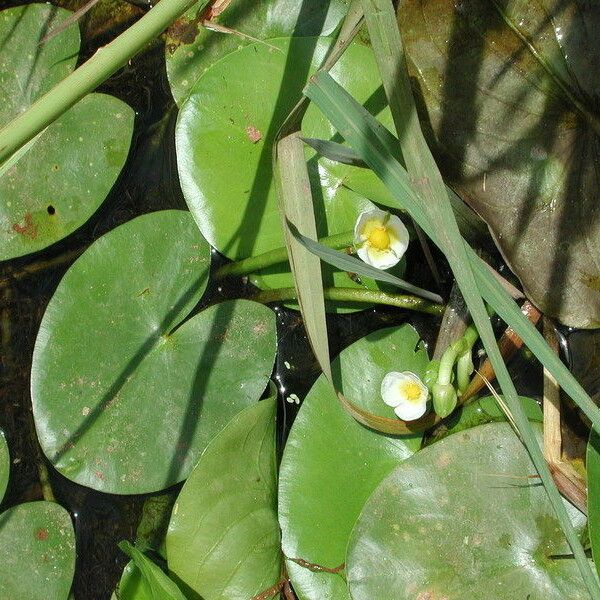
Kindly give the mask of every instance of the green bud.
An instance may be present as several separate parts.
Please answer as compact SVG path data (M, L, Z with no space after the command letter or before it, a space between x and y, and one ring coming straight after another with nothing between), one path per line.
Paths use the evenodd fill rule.
M433 405L436 413L443 418L451 414L457 404L457 393L452 384L444 384L434 383L432 390Z
M431 360L426 369L424 375L422 379L423 383L431 390L436 381L437 381L440 363L440 360Z

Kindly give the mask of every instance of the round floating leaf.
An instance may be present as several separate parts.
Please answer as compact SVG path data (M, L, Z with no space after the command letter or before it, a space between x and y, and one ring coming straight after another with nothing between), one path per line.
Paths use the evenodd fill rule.
M10 456L8 446L3 432L0 429L0 503L1 503L8 486L10 471Z
M379 486L366 503L355 525L348 547L347 578L353 600L435 598L486 600L521 600L525 598L551 600L589 598L574 560L568 557L570 550L540 480L530 478L535 469L524 447L508 423L491 423L453 435L421 451L397 467ZM585 521L583 515L569 505L575 525L582 527Z
M419 448L421 436L388 437L359 425L340 405L329 383L321 376L303 402L287 441L280 469L279 512L284 554L291 559L299 559L331 569L344 563L347 543L353 525L365 501L380 482L393 468ZM339 373L339 386L349 398L363 408L389 416L393 414L380 398L380 385L385 373L394 370L410 370L422 376L428 362L427 354L415 330L409 324L397 328L378 331L356 342L341 353L332 366L334 373ZM343 573L315 572L289 559L287 567L298 598L314 600L349 598Z
M272 174L272 143L282 121L297 101L307 78L319 65L332 40L323 38L286 38L269 41L275 47L253 44L230 54L208 69L198 81L181 109L176 129L176 141L179 173L185 198L203 234L212 245L231 259L239 259L274 249L284 245ZM317 162L313 149L307 149L308 164L313 182L319 237L352 231L359 213L374 207L366 197L350 189L347 179L354 173L362 170L361 182L377 180L368 170L324 160ZM371 108L380 112L386 105L379 103L377 66L369 48L355 44L350 46L332 72L335 78L361 102L371 99ZM294 286L288 265L282 264L263 272L254 280L262 289ZM310 108L304 120L303 129L307 136L329 139L336 133L318 110ZM361 287L365 284L353 280L349 274L326 268L325 284L349 287ZM389 123L389 110L382 115Z
M132 135L134 115L130 107L118 99L102 94L90 94L65 113L0 167L0 225L4 233L0 238L0 259L8 259L40 250L67 236L88 220L107 195L121 170L127 156ZM0 127L24 111L37 99L67 75L74 68L79 48L79 33L76 25L69 27L47 42L40 44L40 39L72 14L48 4L33 4L0 12L0 66L10 65L10 69L0 69Z
M310 4L303 5L293 0L264 0L258 3L250 0L240 0L230 4L216 20L218 25L230 28L257 39L265 39L290 35L303 36L329 35L346 13L347 8L345 0L311 0ZM196 80L210 65L242 45L249 43L250 38L232 34L227 35L204 28L197 19L198 7L196 4L181 18L176 21L167 31L166 56L166 70L173 95L178 105L185 99Z
M509 264L522 281L526 294L542 311L574 327L600 327L600 211L597 200L600 181L597 159L600 142L600 124L596 99L600 91L600 13L573 2L568 6L549 0L536 2L475 0L463 5L454 0L434 1L411 0L402 4L399 16L410 66L424 110L421 115L436 138L443 173L473 208L485 219Z
M434 431L432 435L428 435L427 444L434 443L448 436L486 423L507 421L506 415L493 396L487 396L478 399L462 407L447 419ZM543 414L538 400L520 395L521 406L529 420L543 422Z
M205 600L248 600L276 583L280 576L280 537L276 511L277 479L275 427L276 399L271 398L246 409L235 417L207 448L185 484L174 507L166 540L168 564L171 571L177 578Z
M11 600L23 599L32 600L67 600L75 569L75 537L70 517L67 511L54 502L39 501L19 505L0 514L0 598Z
M41 446L55 467L72 481L106 492L128 494L158 491L186 478L208 442L239 410L258 400L267 383L275 355L275 321L273 312L261 305L241 299L210 307L185 321L201 296L207 282L210 252L188 212L172 210L148 214L121 226L96 241L68 271L49 304L41 324L34 351L32 371L32 393L35 422Z

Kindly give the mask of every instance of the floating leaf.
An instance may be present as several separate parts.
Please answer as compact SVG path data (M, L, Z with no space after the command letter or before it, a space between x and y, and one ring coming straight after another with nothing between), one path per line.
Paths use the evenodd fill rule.
M208 446L184 486L175 505L166 539L168 563L171 571L192 590L205 600L248 600L276 583L280 576L280 536L276 513L277 473L275 446L275 434L276 398L262 401L238 414Z
M346 0L313 0L309 3L299 3L294 0L265 0L261 2L253 2L249 0L237 0L228 5L224 11L216 20L217 24L261 40L290 35L305 36L330 35L346 12ZM173 95L177 103L181 104L197 79L209 66L227 54L250 42L251 38L207 30L199 23L197 4L167 30L166 57L167 74Z
M212 245L231 259L240 259L284 246L272 172L272 143L279 127L300 96L307 77L321 62L331 41L323 38L286 38L269 41L275 48L254 44L230 54L207 70L198 81L181 110L176 130L176 140L179 172L185 198L203 234ZM373 208L373 204L364 196L353 191L345 179L356 172L375 189L382 187L371 171L322 159L317 163L313 149L307 148L310 175L313 181L318 237L352 231L359 213ZM375 95L378 86L376 66L369 48L355 44L350 46L332 71L361 102ZM288 264L282 264L260 273L254 280L261 288L277 288L294 286ZM335 132L317 110L309 109L302 128L313 137L330 138ZM358 283L347 273L325 268L325 284L341 287L377 287L373 282ZM402 275L403 265L393 274ZM380 112L386 105L376 105ZM236 174L232 178L232 164Z
M568 598L574 600L589 597L575 561L557 555L568 555L570 551L543 486L533 477L535 470L525 449L507 423L492 423L453 435L423 450L396 468L381 484L366 503L355 525L348 547L347 578L353 600L431 597L510 600L530 597L548 600ZM572 521L580 528L584 525L584 516L569 505Z
M95 93L85 97L22 149L0 166L0 225L4 233L0 238L0 261L43 249L73 232L89 219L107 195L121 170L127 156L132 135L134 115L130 107L114 97ZM49 4L32 4L0 11L0 65L10 65L10 69L3 69L0 78L0 125L8 123L73 70L79 49L79 36L77 24L69 27L43 45L39 44L41 38L72 14Z
M426 107L425 118L435 134L446 175L469 204L487 221L505 257L523 284L526 294L542 311L578 328L600 326L600 245L600 221L597 204L598 174L596 167L600 129L595 100L599 92L599 13L578 2L566 5L545 0L525 5L519 1L495 2L476 0L459 9L453 0L439 2L414 0L402 4L399 17L411 69Z
M10 456L8 446L3 432L0 429L0 503L1 503L8 486L10 471Z
M0 598L11 600L23 599L32 600L67 600L71 586L75 568L75 537L70 517L67 511L54 502L39 501L19 505L9 509L0 515Z
M446 419L443 425L438 428L432 435L428 436L427 444L431 444L448 436L486 423L507 421L506 415L493 396L487 396L478 399L468 404L463 406L455 413ZM530 421L536 421L541 423L543 420L543 414L540 406L537 400L523 396L519 396L523 410Z
M32 393L35 422L41 446L56 469L75 482L106 492L128 494L161 490L185 478L212 437L241 409L255 402L264 390L273 366L275 350L275 315L266 307L243 299L215 305L188 319L206 286L210 258L208 244L202 239L189 212L172 210L147 214L121 226L96 241L68 271L49 304L41 324L34 351L32 371Z
M419 448L421 436L399 437L385 436L359 425L341 406L330 384L321 375L304 400L288 438L280 470L279 511L283 550L286 557L334 569L344 563L347 542L353 525L365 501L380 482L393 468ZM428 363L427 354L415 330L408 324L398 328L381 330L363 338L344 350L332 365L334 377L345 394L361 407L375 413L393 416L393 412L380 398L380 386L385 373L394 370L409 370L422 376ZM342 573L315 572L289 559L286 564L295 590L301 600L343 599L349 597Z
M151 600L185 600L185 597L180 590L175 582L170 579L159 567L141 552L128 542L121 542L118 547L125 553L132 558L133 562L137 568L141 579L140 593L136 590L129 596L130 600L143 600L148 597Z

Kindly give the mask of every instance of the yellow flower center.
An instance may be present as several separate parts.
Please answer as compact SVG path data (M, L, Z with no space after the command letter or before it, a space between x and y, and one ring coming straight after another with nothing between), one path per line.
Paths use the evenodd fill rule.
M415 402L421 399L422 392L421 388L418 383L410 381L402 384L402 392L408 401Z
M386 226L379 226L373 228L368 237L368 241L371 246L379 250L384 250L390 247L390 237L387 230Z

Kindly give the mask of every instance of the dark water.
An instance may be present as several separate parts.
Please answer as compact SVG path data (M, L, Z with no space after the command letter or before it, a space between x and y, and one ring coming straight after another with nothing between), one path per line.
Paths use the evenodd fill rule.
M176 113L167 85L162 44L156 43L105 84L101 90L119 97L136 110L136 127L129 159L112 192L96 215L76 233L42 253L0 264L1 372L0 425L6 432L13 462L9 490L1 508L5 509L18 503L41 498L35 459L39 451L31 431L31 401L29 393L29 374L34 341L45 308L63 274L76 257L72 252L82 250L105 232L143 213L167 208L186 208L177 180L173 136ZM75 524L78 560L74 588L77 600L108 599L127 560L115 544L124 539L134 540L147 496L117 496L95 492L70 482L50 468L53 487L58 501L70 510ZM318 375L318 369L310 351L298 312L274 306L277 314L279 349L273 377L280 389L280 420L281 440L285 437L299 406L285 402L285 397L294 392L302 399ZM351 314L330 316L328 325L333 355L369 332L408 321L415 326L425 341L432 347L438 323L436 319L391 308L377 308ZM575 370L596 391L599 386L597 370L588 349L600 344L579 332L563 332L567 352ZM521 392L532 394L541 389L541 371L525 353L513 360L511 368ZM241 280L208 288L206 298L214 300L251 294L252 290ZM431 287L423 257L418 248L412 248L408 260L408 280ZM93 42L84 40L83 56L89 56L104 39L100 36ZM54 263L37 273L23 277L23 270L42 262ZM447 291L451 280L443 262L439 256ZM214 267L226 259L214 252ZM15 6L14 2L0 2L0 8ZM171 490L173 497L177 491L177 486Z

